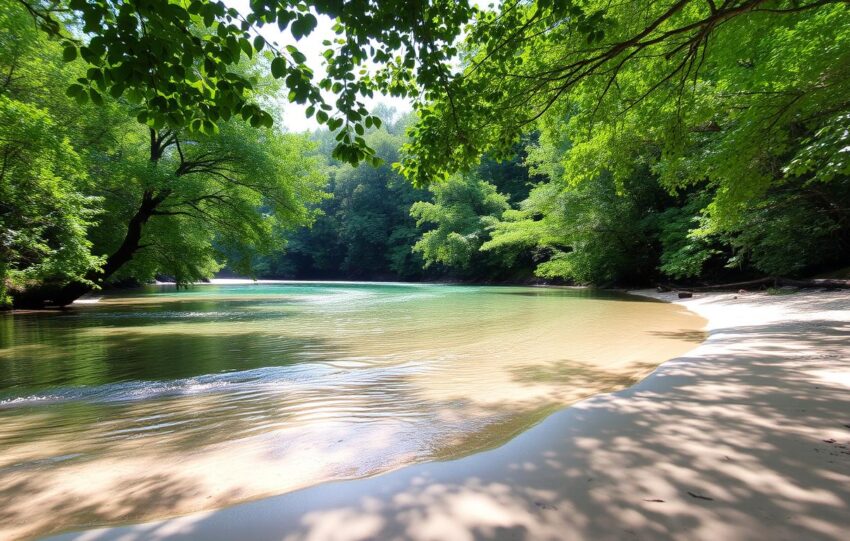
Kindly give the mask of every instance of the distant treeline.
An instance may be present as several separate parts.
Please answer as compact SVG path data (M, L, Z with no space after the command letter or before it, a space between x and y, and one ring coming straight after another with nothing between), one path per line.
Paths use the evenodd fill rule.
M399 160L406 129L414 119L411 115L397 115L394 110L379 105L374 113L385 119L382 128L371 131L365 138L384 162L379 168L366 165L354 167L331 158L333 140L328 131L316 132L313 137L324 160L328 196L316 206L318 213L313 224L286 234L286 250L260 258L255 268L257 276L263 278L380 280L420 281L424 280L487 281L499 282L533 280L534 265L530 255L507 263L498 254L479 251L480 246L489 238L489 227L512 203L517 204L527 197L532 183L524 159L524 146L518 146L514 159L499 163L486 157L472 173L456 177L427 189L416 188L391 166Z
M592 285L743 282L768 277L798 278L847 267L850 260L850 13L846 1L737 0L725 3L660 1L508 2L480 9L463 0L436 3L399 19L401 1L370 2L338 13L333 2L250 4L250 23L220 2L167 0L165 11L147 1L87 2L22 0L0 3L0 307L65 305L89 291L114 283L141 283L165 275L184 285L223 270L261 277L316 279L511 281L540 280ZM319 24L311 9L335 18L336 39L324 44L325 75L313 71L296 45L267 43L251 25L276 24L298 42ZM324 128L311 135L285 133L281 98L300 104ZM387 108L368 111L364 99L383 93L412 99L415 112L398 118Z
M395 118L394 111L379 106L377 113L387 121L366 136L385 163L379 167L346 165L331 158L332 140L328 131L313 134L326 166L328 197L316 205L319 212L313 224L286 234L286 250L260 258L255 271L261 278L505 282L539 281L603 285L645 285L660 282L729 282L768 275L798 277L850 265L850 183L847 176L835 176L829 183L798 179L767 190L759 199L740 203L731 222L713 222L710 211L718 196L718 188L707 181L675 191L665 187L649 164L652 156L635 155L632 173L622 182L608 172L576 182L563 165L571 151L571 142L533 134L517 145L512 156L501 162L485 156L474 170L417 190L391 167L399 158L411 116Z

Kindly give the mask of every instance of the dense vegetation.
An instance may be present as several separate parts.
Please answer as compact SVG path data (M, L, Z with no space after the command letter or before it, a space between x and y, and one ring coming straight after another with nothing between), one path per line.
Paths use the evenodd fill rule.
M675 279L716 275L732 270L776 275L801 273L848 263L850 174L850 12L847 2L740 0L736 1L594 2L506 2L497 13L481 16L463 45L464 69L449 89L423 105L403 172L420 183L472 165L484 151L507 157L515 140L529 130L540 129L541 137L528 164L548 177L517 210L493 227L492 238L482 249L519 247L549 249L553 254L536 268L541 276L600 282L651 276L656 270Z
M153 128L136 122L133 105L106 95L94 101L79 99L75 85L84 69L79 62L65 63L60 44L39 33L27 12L4 3L0 16L0 71L4 75L0 95L0 256L0 299L11 295L19 305L64 304L108 280L127 278L147 280L164 271L184 282L207 277L226 262L247 273L256 254L282 246L282 230L297 224L308 223L312 216L306 205L321 199L321 180L313 144L304 136L285 135L272 129L255 128L236 119L220 122L214 134L193 133L178 127ZM259 63L245 62L238 67L246 77L261 81L264 71ZM276 91L275 85L266 82L262 88L268 95Z
M404 133L414 119L408 114L397 119L394 111L379 106L375 114L384 120L382 128L370 130L364 138L384 164L378 167L353 167L332 158L333 138L325 131L313 134L326 165L328 197L315 207L318 213L314 223L287 236L286 250L264 258L255 268L257 276L267 278L396 280L460 280L497 281L527 279L532 275L530 265L507 265L501 260L478 249L488 238L490 223L509 207L509 199L517 203L529 193L529 179L521 151L510 160L500 163L484 158L472 173L457 176L426 189L416 188L389 165L397 162L406 139Z
M494 10L480 10L463 1L430 0L411 10L409 2L256 0L245 15L213 0L19 0L0 5L0 302L26 305L63 304L107 282L167 275L183 283L209 276L226 265L242 275L307 278L523 280L531 277L601 285L676 280L722 280L769 275L801 276L847 265L850 260L850 13L847 1L726 0L607 3L600 0L504 2ZM314 74L296 41L312 32L323 14L334 17L336 38L324 44L325 74ZM308 105L307 113L327 128L308 137L281 132L277 96ZM378 92L412 98L415 113L397 118L387 109L367 111L362 101ZM293 36L291 44L274 43L256 35L256 29L272 23Z

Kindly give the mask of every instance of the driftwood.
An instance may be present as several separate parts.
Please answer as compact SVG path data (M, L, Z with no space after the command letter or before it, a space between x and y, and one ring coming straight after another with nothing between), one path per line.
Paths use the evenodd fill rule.
M659 286L659 290L664 289L678 291L698 292L719 291L735 291L748 288L773 287L780 287L787 286L801 288L846 289L850 289L850 280L834 279L816 279L800 280L777 277L767 277L759 279L741 282L722 284L703 286L680 286L672 284L663 284Z
M713 498L699 494L689 491L687 491L687 494L694 498L704 500L710 501L714 501L714 498Z

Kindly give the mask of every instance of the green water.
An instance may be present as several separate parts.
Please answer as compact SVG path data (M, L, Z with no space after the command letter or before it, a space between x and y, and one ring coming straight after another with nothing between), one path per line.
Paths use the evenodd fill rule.
M6 503L10 519L25 522L29 507L48 505L57 510L48 527L184 512L292 489L328 480L370 475L409 463L464 454L501 444L554 409L596 393L629 386L662 361L690 349L700 340L703 321L678 307L614 293L551 288L341 283L224 283L179 290L164 285L129 294L107 295L96 304L77 305L61 312L0 314L0 504ZM182 487L164 509L156 498L129 511L122 501Z

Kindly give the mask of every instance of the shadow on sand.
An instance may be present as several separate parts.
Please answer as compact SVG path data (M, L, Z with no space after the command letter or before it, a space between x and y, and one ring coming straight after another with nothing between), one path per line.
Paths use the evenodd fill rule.
M55 539L120 540L200 539L209 540L318 540L411 539L415 540L678 539L847 539L850 523L850 388L840 374L849 374L850 324L843 317L717 328L696 352L666 364L645 381L621 393L596 397L557 413L500 448L458 460L418 465L369 479L332 483L216 511L147 524L64 535ZM162 487L164 506L171 492L192 487Z

